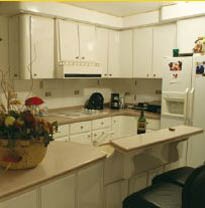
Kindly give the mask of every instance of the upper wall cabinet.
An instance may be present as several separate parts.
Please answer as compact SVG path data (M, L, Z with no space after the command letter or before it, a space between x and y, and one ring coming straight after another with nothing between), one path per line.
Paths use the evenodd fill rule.
M133 41L133 34L132 30L128 30L124 31L121 31L120 34L120 56L119 54L120 60L119 59L120 64L120 72L119 74L121 78L132 78L132 59Z
M135 29L134 32L133 59L133 77L136 78L147 78L151 77L152 71L152 52L153 48L152 33L152 28L141 28L139 29Z
M95 27L93 26L88 25L84 24L80 24L63 20L57 20L56 24L57 38L58 61L63 61L80 60L95 61L96 43L96 34Z
M54 20L49 18L40 17L28 15L22 15L18 16L10 17L9 24L9 42L10 40L9 49L10 69L12 78L30 79L31 77L39 79L48 78L54 78Z
M107 77L108 75L108 35L109 31L107 29L101 28L96 28L96 57L97 61L101 64L102 68L102 77Z
M164 60L163 60L165 56L172 56L172 49L175 48L176 48L176 24L166 24L168 25L164 25L158 26L153 28L153 71L151 76L157 78L161 78L162 76L163 64Z
M195 44L194 43L197 39L199 37L204 36L205 32L205 27L202 26L205 24L205 17L199 17L197 18L181 20L177 22L177 47L179 48L179 52L182 53L192 53Z
M108 72L107 76L109 77L118 78L120 73L119 74L120 66L120 61L119 63L120 57L120 33L121 32L117 31L110 30L109 33L108 51Z

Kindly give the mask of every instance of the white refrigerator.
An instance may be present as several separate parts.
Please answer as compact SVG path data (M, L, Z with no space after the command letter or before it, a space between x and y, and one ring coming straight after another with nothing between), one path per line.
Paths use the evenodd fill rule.
M164 61L163 75L162 94L162 103L161 124L161 128L165 128L177 125L183 124L196 126L205 129L205 56L197 55L192 56L194 57L166 57ZM205 159L205 135L201 134L193 137L189 140L186 149L185 149L187 157L186 160L187 165L194 167L196 167L204 163Z

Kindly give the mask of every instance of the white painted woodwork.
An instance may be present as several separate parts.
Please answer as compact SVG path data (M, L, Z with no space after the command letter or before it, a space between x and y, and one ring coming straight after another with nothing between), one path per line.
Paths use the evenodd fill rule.
M32 76L35 78L42 78L40 79L47 78L54 78L54 21L53 19L34 16L32 16L31 19L30 25L31 29L30 33L31 37L30 43L31 47L31 61L30 59L31 64Z
M83 144L90 144L91 146L92 142L92 136L91 132L87 132L87 133L78 134L74 135L70 135L70 141L73 142Z
M101 64L102 70L102 77L107 77L108 75L108 30L103 28L96 28L96 60Z
M177 24L177 47L179 48L179 52L182 53L192 53L195 45L194 41L195 42L198 38L199 37L203 37L205 33L205 28L201 26L204 25L205 21L205 17L199 17L197 18L187 19L178 21Z
M5 17L0 17L0 40L1 38L0 45L0 55L1 59L0 66L0 70L6 71L7 69L8 71L8 19Z
M148 176L149 177L148 181L148 185L151 185L152 183L152 179L156 176L163 173L164 171L163 167L160 167L149 171Z
M63 208L74 208L76 207L75 202L76 183L76 179L74 174L70 175L65 177L49 183L41 187L41 198L42 208L58 208L56 207Z
M105 186L105 208L122 208L122 203L124 199L128 194L128 184L127 180L122 180Z
M119 73L120 67L120 51L119 53L120 47L120 33L119 31L109 30L109 42L108 59L108 77L111 78L116 78L120 77L120 71Z
M58 48L59 55L58 60L66 61L69 60L75 60L80 57L79 44L78 25L77 23L63 20L57 20L56 23L58 37L57 40L59 45Z
M131 179L129 179L129 194L132 194L143 189L147 187L147 182L148 176L146 172L139 174L135 176L131 177Z
M107 128L111 128L111 117L106 117L108 118L105 118L93 120L92 125L92 129L95 130Z
M92 141L94 145L99 145L103 143L109 143L109 142L112 138L111 128L108 128L104 129L96 130L92 131Z
M91 61L96 61L95 55L96 49L96 36L95 27L91 25L81 24L79 24L79 35L80 53L80 57L82 60Z
M147 119L147 129L152 130L159 130L160 128L160 120L152 119Z
M133 54L133 77L136 78L149 78L152 71L152 57L153 43L152 39L153 35L152 28L140 28L134 30L134 35Z
M58 132L54 134L54 139L58 139L63 137L67 137L68 140L69 132L69 125L67 124L63 125L59 125L58 128Z
M123 116L114 116L116 117L112 117L112 129L113 135L112 136L112 140L120 138L121 135L119 130L121 126L120 125L122 117Z
M78 134L86 132L90 132L91 130L91 121L84 121L86 122L74 123L70 124L70 132L71 136L73 134Z
M176 28L176 24L165 24L167 25L162 25L154 27L153 30L153 68L152 77L157 78L162 78L163 68L163 60L165 56L172 56L172 52L173 48L176 48L176 37L177 33Z
M77 184L78 182L77 199L77 208L103 208L103 162L99 162L93 165L80 170L78 173L78 179Z
M31 208L39 208L38 205L37 191L35 189L34 191L30 191L20 195L7 200L2 202L0 202L0 208Z
M121 31L120 34L120 39L119 58L120 56L119 60L120 64L119 75L121 78L132 78L132 67L133 61L132 61L133 43L133 34L132 30L127 30L125 31Z

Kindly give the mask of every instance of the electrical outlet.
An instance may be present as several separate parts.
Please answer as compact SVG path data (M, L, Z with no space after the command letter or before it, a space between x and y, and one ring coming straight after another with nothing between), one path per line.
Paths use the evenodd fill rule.
M53 94L49 91L48 91L46 92L45 93L45 97L51 97L52 95Z
M155 94L160 95L162 94L162 91L161 90L157 90L156 89Z
M80 94L80 90L74 90L74 95L79 95Z

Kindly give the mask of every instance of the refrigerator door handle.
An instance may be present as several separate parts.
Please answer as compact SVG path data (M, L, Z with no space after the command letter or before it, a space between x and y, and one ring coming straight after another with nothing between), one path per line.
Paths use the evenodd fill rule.
M188 117L188 100L189 90L187 87L184 99L184 117L185 123L187 123Z
M188 116L188 124L191 125L192 125L193 114L193 110L194 98L194 94L195 90L193 87L189 93L189 101Z

